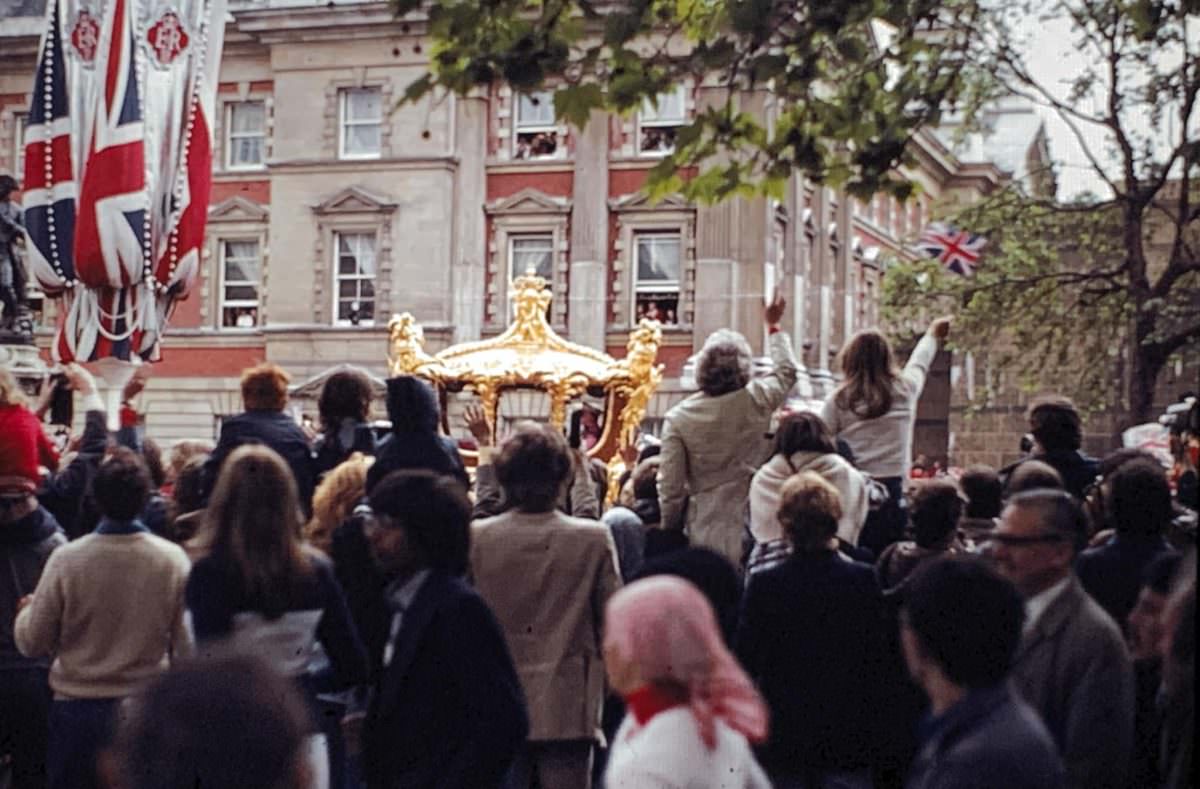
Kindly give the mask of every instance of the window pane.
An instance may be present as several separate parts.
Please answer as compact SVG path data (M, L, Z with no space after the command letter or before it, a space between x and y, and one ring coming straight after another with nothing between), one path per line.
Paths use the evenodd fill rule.
M375 262L375 257L374 240L373 236L359 236L357 263L358 263L357 273L366 276L374 276L376 267Z
M365 299L374 299L374 285L373 280L369 279L358 280L359 288L359 296Z
M679 263L680 245L678 236L639 236L636 241L637 257L637 278L639 282L667 281L678 282L680 267Z
M511 275L513 279L524 275L531 267L538 276L551 280L553 272L552 260L553 256L553 243L552 236L543 236L514 238L512 242L512 258Z
M257 283L259 276L257 261L229 259L225 260L224 282L229 283Z
M381 91L376 88L363 89L346 91L346 104L345 119L349 121L379 121L382 117L382 108Z
M235 133L262 133L265 125L265 105L261 102L244 102L231 105L231 131Z
M232 259L257 261L258 257L258 243L255 241L225 241L225 257L227 260Z
M554 125L554 110L552 93L548 91L542 91L529 94L520 94L518 99L517 112L517 128L548 126Z
M257 324L257 308L250 306L237 306L233 307L227 307L222 310L222 327L250 328Z
M367 125L355 125L347 126L344 131L344 153L348 155L370 155L379 154L381 149L381 128L377 123Z
M257 288L252 285L230 285L225 287L225 301L257 301Z
M242 137L232 139L230 143L230 164L234 166L257 165L263 163L263 139L259 137Z
M343 275L353 276L358 274L358 268L356 258L352 255L339 255L338 274Z
M657 105L649 99L644 100L641 113L642 123L657 122L682 124L684 120L685 91L682 87L668 93L660 94L657 98Z
M551 158L557 156L559 149L557 131L542 131L540 132L524 132L517 135L516 149L514 153L514 159L520 159Z
M339 298L346 299L353 299L358 297L358 280L344 279L339 281L338 286L338 292Z

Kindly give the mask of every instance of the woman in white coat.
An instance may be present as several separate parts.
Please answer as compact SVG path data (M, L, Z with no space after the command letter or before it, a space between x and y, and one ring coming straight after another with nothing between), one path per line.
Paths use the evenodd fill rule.
M725 646L713 610L701 592L689 582L670 576L654 576L628 585L611 598L606 608L604 656L611 687L624 698L628 712L613 741L604 785L611 789L770 789L771 784L754 757L749 743L766 740L768 711L766 705L743 670Z
M840 541L856 546L869 510L869 492L866 477L836 452L834 441L825 423L815 414L807 412L794 412L781 419L776 431L773 456L756 472L752 480L750 494L751 532L759 545L784 537L778 517L781 490L784 482L801 471L814 471L837 489L842 506L842 516L838 522L837 536Z

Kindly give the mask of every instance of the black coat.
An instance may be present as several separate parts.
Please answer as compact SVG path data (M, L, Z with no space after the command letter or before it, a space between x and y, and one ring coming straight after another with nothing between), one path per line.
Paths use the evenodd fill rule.
M216 448L205 464L204 471L206 499L214 487L223 462L234 449L247 444L260 444L268 447L280 455L292 471L298 487L301 504L306 514L310 511L316 476L314 462L308 438L300 426L288 415L275 411L248 411L224 421Z
M1076 450L1056 450L1026 458L1001 470L1000 474L1006 489L1010 477L1017 467L1028 460L1036 460L1046 463L1055 469L1063 479L1066 490L1081 501L1085 496L1088 487L1094 483L1099 470L1099 461Z
M45 564L52 552L67 542L66 537L51 513L40 506L24 518L8 524L0 524L0 670L11 668L23 668L48 665L48 661L32 660L23 657L16 647L13 631L18 602L23 596L33 594L38 584Z
M500 626L482 598L462 580L434 570L426 579L404 615L392 662L378 677L364 730L364 768L369 789L499 789L530 728L523 693ZM380 643L378 636L367 641Z
M366 489L369 493L377 483L393 471L409 469L422 469L455 477L469 490L469 479L456 444L452 439L438 434L439 408L435 393L427 383L413 376L398 376L387 381L387 408L393 432L380 443L376 461L367 473Z
M1104 544L1084 551L1076 558L1076 572L1085 590L1113 619L1122 628L1135 605L1143 583L1143 575L1147 567L1160 556L1177 553L1162 537L1143 537L1117 534Z
M772 776L802 776L806 770L853 769L876 763L887 732L879 731L882 683L894 659L887 645L883 599L872 567L830 552L794 554L782 564L752 576L743 599L736 639L736 654L768 702L771 714L770 737L760 751L761 762Z
M91 496L91 485L108 445L108 433L106 423L106 412L102 410L89 410L85 415L84 429L75 458L64 468L47 479L38 493L39 502L50 512L69 538L74 539L91 532L99 522L99 515Z

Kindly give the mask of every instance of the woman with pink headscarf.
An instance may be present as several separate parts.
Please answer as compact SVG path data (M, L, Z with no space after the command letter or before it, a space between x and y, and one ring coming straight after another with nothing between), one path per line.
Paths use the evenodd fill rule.
M724 643L712 609L701 592L685 580L668 576L656 576L629 584L610 599L606 611L604 657L610 684L624 699L629 711L612 744L605 784L610 789L770 789L771 783L754 758L750 746L767 738L767 707Z

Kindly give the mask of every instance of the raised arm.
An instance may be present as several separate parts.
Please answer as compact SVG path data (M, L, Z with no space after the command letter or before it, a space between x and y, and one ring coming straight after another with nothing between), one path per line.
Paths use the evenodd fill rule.
M767 305L764 311L764 320L768 328L767 348L773 364L772 372L762 378L753 380L748 384L747 388L757 406L763 411L769 413L774 411L783 404L796 382L798 374L798 363L795 357L789 336L778 327L786 306L786 300L777 292L771 303Z
M902 372L902 376L918 393L922 390L929 370L938 351L940 343L948 337L951 321L950 317L943 317L934 321L911 354Z

